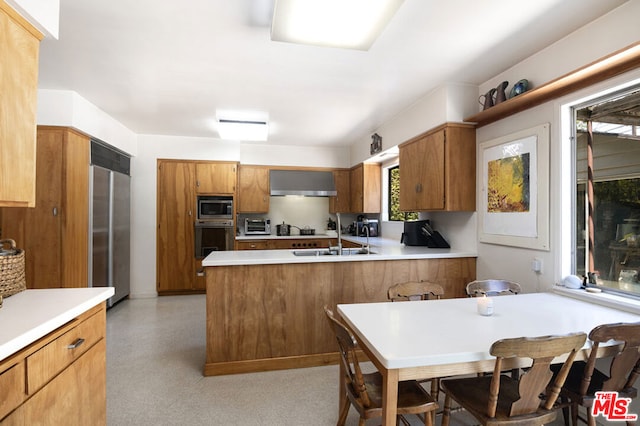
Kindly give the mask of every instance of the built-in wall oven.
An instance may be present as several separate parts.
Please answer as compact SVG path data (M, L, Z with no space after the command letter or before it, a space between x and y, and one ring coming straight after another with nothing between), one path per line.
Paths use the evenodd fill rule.
M195 225L195 257L199 259L203 258L215 251L225 251L234 249L235 229L233 224L233 220L222 220L196 220Z
M232 196L199 196L197 199L197 219L195 223L195 257L200 259L205 257L214 251L225 251L234 249L235 229L233 217L234 210Z

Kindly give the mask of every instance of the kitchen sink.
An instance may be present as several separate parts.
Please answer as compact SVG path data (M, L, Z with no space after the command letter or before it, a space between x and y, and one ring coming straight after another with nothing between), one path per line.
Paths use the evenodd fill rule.
M320 250L294 250L293 253L296 256L334 256L338 255L336 251L331 251L327 249L322 249ZM346 248L342 250L342 256L354 255L373 254L377 254L372 251L368 251L364 248Z

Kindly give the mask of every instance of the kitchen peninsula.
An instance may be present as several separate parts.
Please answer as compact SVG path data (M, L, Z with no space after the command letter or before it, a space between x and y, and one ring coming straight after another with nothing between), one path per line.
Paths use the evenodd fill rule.
M441 284L445 290L445 298L465 297L465 285L475 279L476 253L462 250L404 246L396 241L382 238L370 238L371 254L323 255L324 250L257 250L214 252L202 261L206 272L207 334L205 376L314 366L337 363L339 359L334 339L324 317L322 308L325 304L334 307L338 304L387 301L387 288L394 284L412 280L427 280ZM366 239L353 237L345 240L363 244Z

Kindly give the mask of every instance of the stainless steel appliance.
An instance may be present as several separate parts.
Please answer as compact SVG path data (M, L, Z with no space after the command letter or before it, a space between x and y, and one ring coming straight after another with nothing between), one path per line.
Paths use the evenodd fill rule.
M200 220L221 219L226 220L233 219L233 196L197 196L197 218Z
M232 219L218 219L216 220L196 220L195 225L195 257L199 259L203 258L215 251L228 251L234 249L235 231Z
M357 227L356 234L358 236L367 236L365 228L369 228L369 237L377 237L379 234L379 223L377 219L366 219L360 222L356 222L356 229Z
M89 287L114 287L115 293L107 302L108 308L128 296L130 291L130 156L93 139L91 145L89 227Z
M271 234L271 226L270 219L266 218L256 218L252 219L248 218L245 218L244 231L245 235L267 235Z

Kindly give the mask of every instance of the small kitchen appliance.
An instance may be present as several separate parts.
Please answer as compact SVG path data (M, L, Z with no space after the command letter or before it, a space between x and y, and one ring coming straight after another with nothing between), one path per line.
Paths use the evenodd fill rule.
M270 219L266 218L255 218L251 219L246 217L245 220L244 231L245 235L271 235L271 224Z
M426 246L430 248L450 248L450 246L444 238L440 234L431 227L429 220L418 220L414 221L404 221L404 231L402 234L400 242L408 246Z
M356 222L357 236L367 236L365 228L369 228L369 237L377 237L379 234L379 223L377 219L365 219L362 221Z
M198 196L197 201L197 220L212 220L227 219L225 220L233 219L233 196Z

